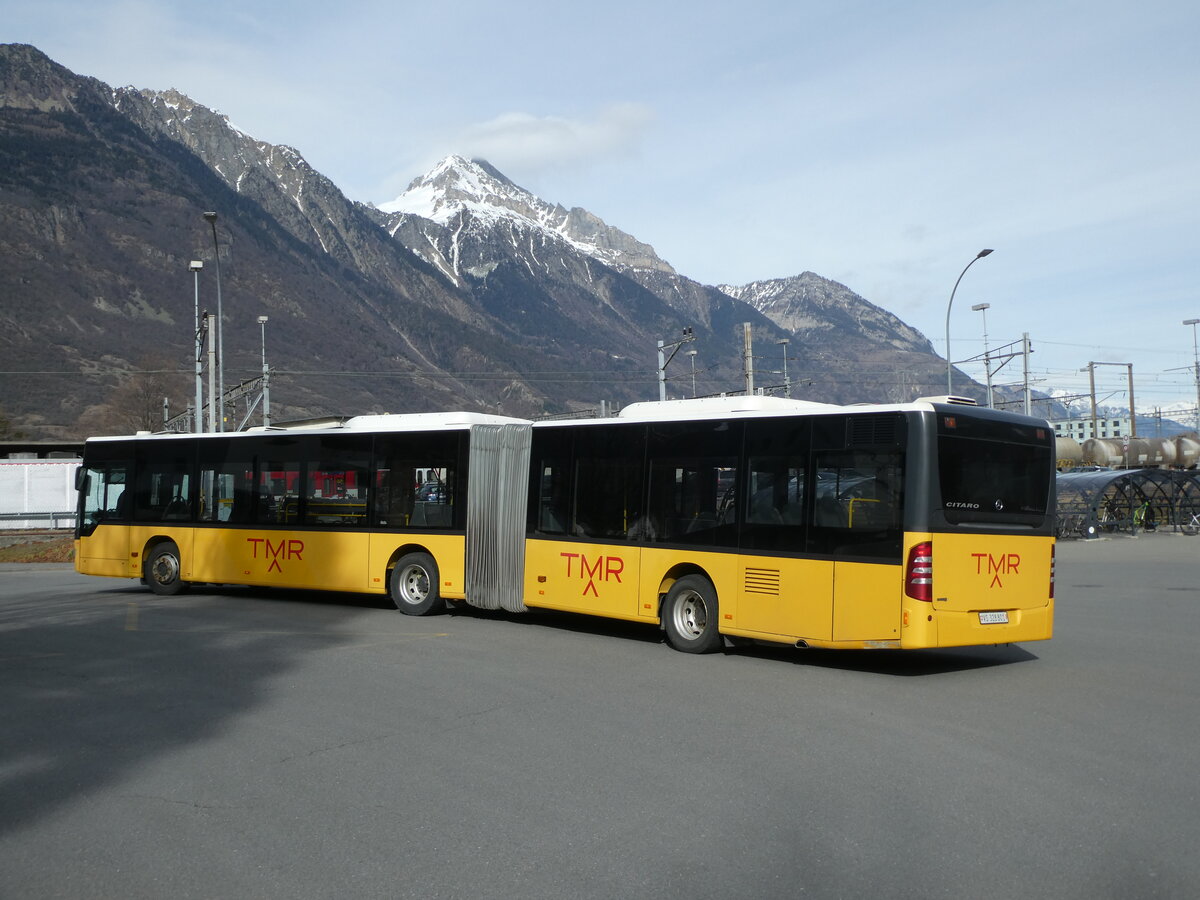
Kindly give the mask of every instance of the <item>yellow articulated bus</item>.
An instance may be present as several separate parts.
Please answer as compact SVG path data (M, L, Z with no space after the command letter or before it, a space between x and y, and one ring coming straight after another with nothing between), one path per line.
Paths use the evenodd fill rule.
M466 538L471 481L484 488L498 480L491 468L521 469L528 446L529 422L501 417L456 413L358 417L337 428L259 430L237 434L153 435L88 440L79 474L76 569L87 574L142 578L156 594L175 594L196 582L241 584L389 594L405 612L420 614L467 596ZM497 566L482 550L474 555L485 576ZM492 553L521 550L485 544ZM475 505L488 509L486 497Z
M1052 636L1054 561L1054 436L1044 421L938 397L899 405L847 407L770 398L752 397L633 404L613 419L536 422L466 414L358 417L333 430L91 439L81 469L77 567L80 572L142 578L159 593L173 593L193 581L388 593L402 613L435 614L450 600L495 610L556 609L658 625L676 650L697 653L719 649L727 637L824 648L929 648L1042 640Z

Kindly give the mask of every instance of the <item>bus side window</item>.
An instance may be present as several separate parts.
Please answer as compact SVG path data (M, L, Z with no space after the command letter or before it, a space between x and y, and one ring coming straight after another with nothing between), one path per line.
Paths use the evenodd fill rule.
M816 489L811 550L891 559L900 557L901 523L902 458L899 450L881 451L830 451L816 456Z
M568 495L569 483L567 463L565 460L545 460L539 468L541 473L537 509L537 531L552 534L565 534L567 530L568 514Z
M807 470L799 457L785 456L750 456L747 462L744 522L741 534L741 546L753 550L777 550L801 552L804 547L804 526Z
M354 436L323 436L317 439L315 454L307 460L304 490L304 520L306 524L366 527L369 496L368 485L371 457L370 443Z
M642 524L642 468L640 458L632 459L617 458L601 459L577 459L575 470L575 511L572 533L584 537L624 539L637 537Z
M376 470L375 481L375 524L383 527L396 528L409 525L412 517L415 489L416 473L410 465L391 460L384 463L380 463Z
M256 499L255 520L260 523L280 523L295 524L299 523L301 502L299 461L271 460L261 460L259 478L255 493Z
M648 539L670 542L712 544L729 542L735 521L736 459L731 457L697 457L681 459L657 459L652 462L650 485L650 514L657 527L657 533Z
M455 485L455 467L447 462L435 464L427 460L414 466L412 470L415 474L413 510L410 524L414 527L443 528L453 527L454 521Z
M191 490L191 469L194 461L188 446L185 450L181 448L172 456L160 459L143 460L138 468L135 485L133 514L136 521L151 522L174 521L190 521L192 517Z
M798 525L803 523L804 510L805 470L803 466L787 459L751 458L748 467L750 483L747 494L748 508L745 522L751 525Z

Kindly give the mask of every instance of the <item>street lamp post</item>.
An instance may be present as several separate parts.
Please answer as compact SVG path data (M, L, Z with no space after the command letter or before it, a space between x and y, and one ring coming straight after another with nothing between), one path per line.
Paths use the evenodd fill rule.
M782 370L785 392L785 396L790 398L791 394L791 388L787 370L787 360L788 346L790 343L790 339L785 338L777 340L777 344L782 347L783 355L783 366Z
M267 363L265 348L265 326L268 321L268 316L258 316L257 321L261 328L262 342L262 385L263 413L263 427L269 427L271 423L270 418L270 404L269 369Z
M218 403L219 415L219 423L218 430L222 432L225 430L224 424L225 412L224 404L225 400L223 372L224 357L223 352L223 318L221 288L221 275L216 225L218 214L214 211L203 212L203 217L208 221L211 227L214 246L214 256L216 268L217 303L217 326L215 339L218 370L218 398L210 398L210 402Z
M1196 422L1196 429L1198 434L1200 434L1200 349L1198 349L1196 326L1200 323L1200 319L1195 318L1182 321L1184 325L1191 325L1193 329L1194 357L1194 368L1197 397Z
M692 398L695 399L696 395L696 383L695 360L698 351L693 349L686 352L691 362Z
M967 270L978 260L991 254L994 249L982 249L964 268L956 281L951 294L947 309L946 322L946 355L947 377L947 395L952 394L952 365L950 347L950 316L954 298L957 288Z
M983 319L983 335L987 393L987 404L988 408L993 408L993 394L990 364L990 354L989 350L986 323L986 310L990 307L990 303L984 303L976 304L971 307L972 311L977 311L981 312Z
M194 424L195 434L204 432L202 413L202 362L203 348L199 317L199 274L203 266L202 261L194 260L189 263L189 269L194 275L195 292L194 313L194 335L195 339L194 368L195 375Z

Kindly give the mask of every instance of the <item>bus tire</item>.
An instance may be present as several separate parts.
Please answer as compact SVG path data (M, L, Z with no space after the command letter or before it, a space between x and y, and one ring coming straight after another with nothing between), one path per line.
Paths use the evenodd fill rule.
M716 590L710 581L702 575L688 575L677 580L669 590L663 603L662 620L667 641L673 649L683 652L699 654L712 652L722 648L723 642L718 627L718 606Z
M160 541L151 547L144 560L143 576L153 593L163 596L177 595L187 589L187 583L180 578L182 569L180 555L177 545L171 541Z
M393 568L389 583L391 598L397 609L406 615L421 616L443 611L445 606L440 595L438 569L435 561L429 554L419 552L407 554L400 558Z

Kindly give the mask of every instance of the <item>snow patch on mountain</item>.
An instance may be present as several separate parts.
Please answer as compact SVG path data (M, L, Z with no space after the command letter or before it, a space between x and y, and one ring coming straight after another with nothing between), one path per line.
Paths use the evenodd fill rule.
M582 208L567 209L559 204L551 204L514 183L487 162L453 155L443 160L427 173L413 180L405 191L393 201L377 206L384 213L417 216L445 227L465 214L485 229L507 224L519 231L538 231L564 242L582 253L619 268L644 269L673 273L675 269L658 257L652 247L613 227Z

